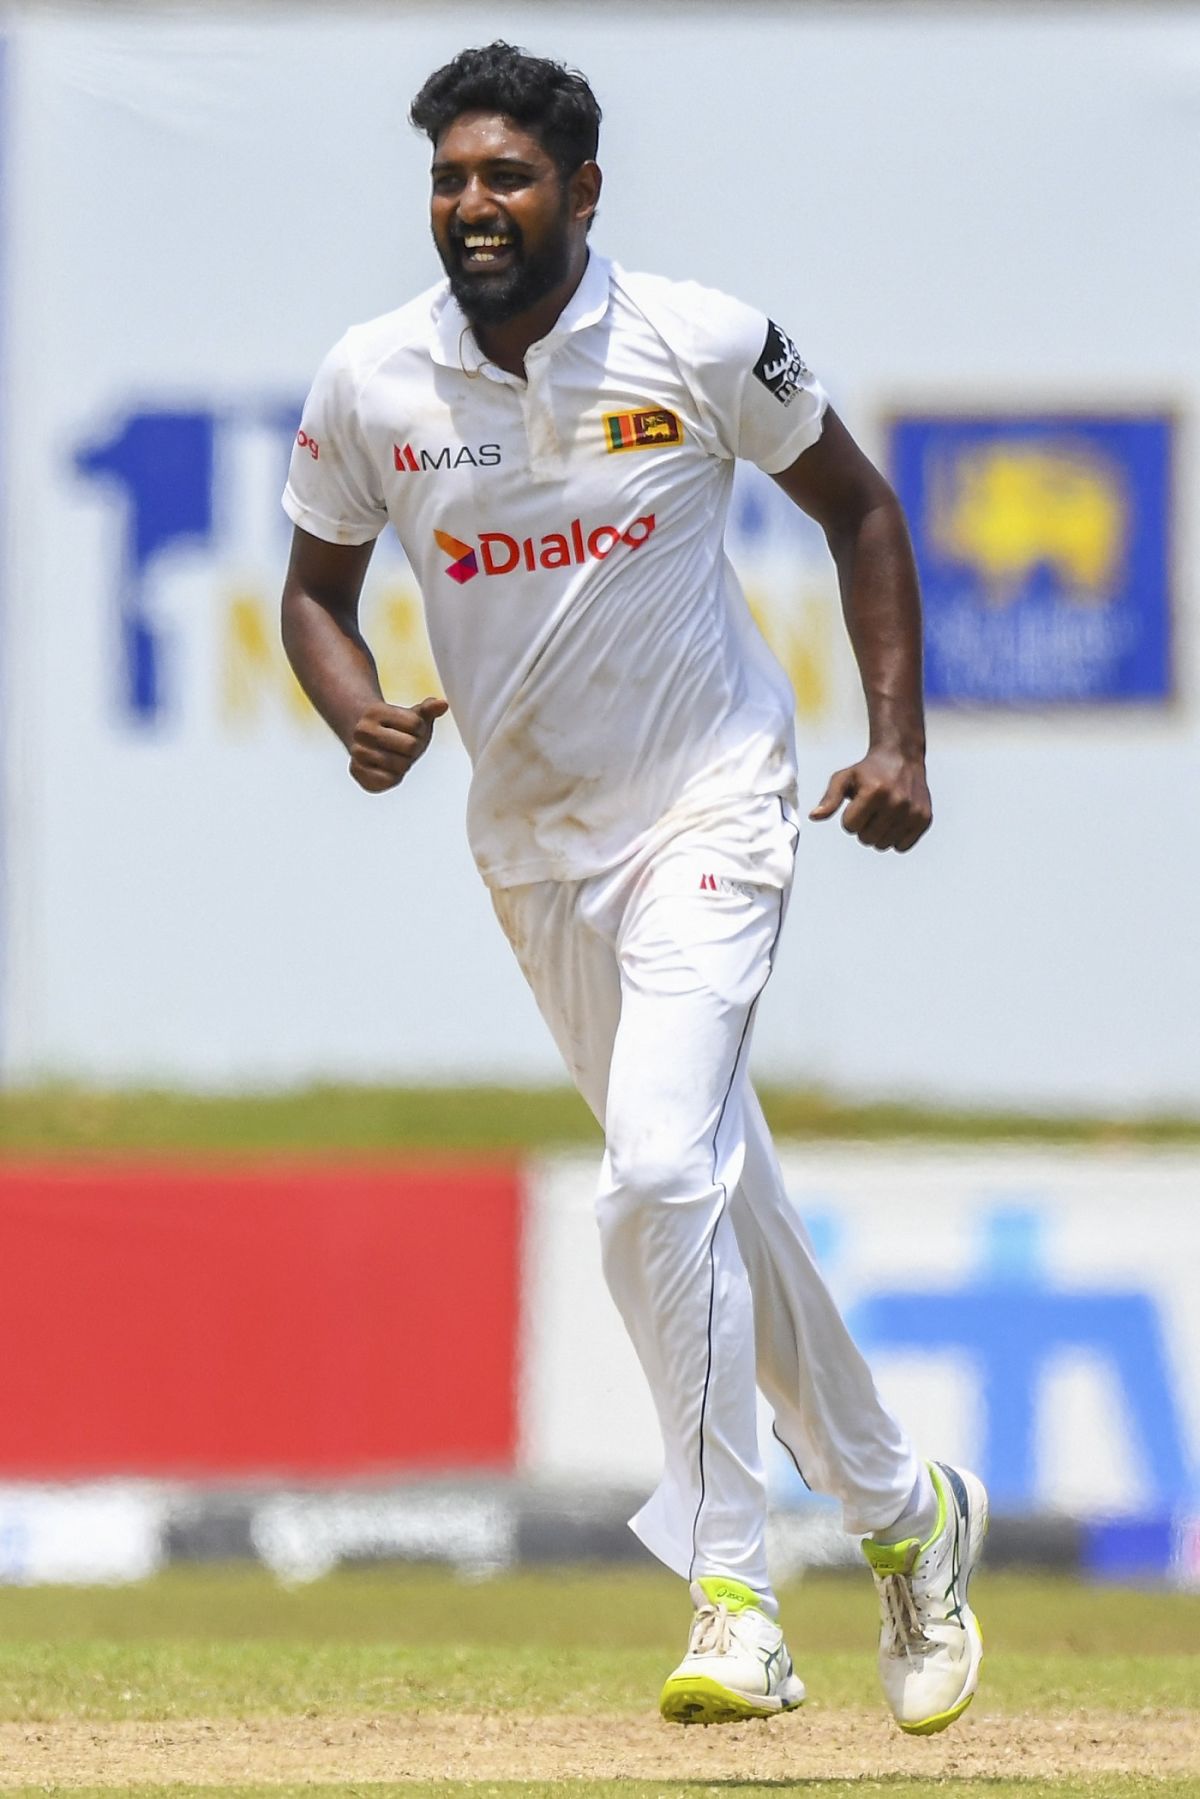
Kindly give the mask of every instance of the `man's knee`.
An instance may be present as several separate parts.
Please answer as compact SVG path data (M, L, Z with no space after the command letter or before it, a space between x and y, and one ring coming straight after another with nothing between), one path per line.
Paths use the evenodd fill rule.
M609 1141L606 1175L597 1204L602 1223L610 1223L709 1201L714 1190L712 1149L681 1141L676 1133L651 1127L642 1129L635 1139L619 1145Z

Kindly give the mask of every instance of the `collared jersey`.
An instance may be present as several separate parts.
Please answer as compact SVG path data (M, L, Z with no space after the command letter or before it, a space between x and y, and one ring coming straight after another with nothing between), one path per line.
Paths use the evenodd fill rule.
M474 768L466 824L475 860L490 886L582 878L614 865L732 798L795 792L794 696L750 616L722 542L736 457L778 473L819 438L826 397L786 335L759 311L712 289L622 270L592 253L580 285L550 334L528 350L525 380L486 362L445 282L398 310L349 331L324 360L306 404L282 503L294 524L331 543L372 541L391 520L420 585L438 674Z

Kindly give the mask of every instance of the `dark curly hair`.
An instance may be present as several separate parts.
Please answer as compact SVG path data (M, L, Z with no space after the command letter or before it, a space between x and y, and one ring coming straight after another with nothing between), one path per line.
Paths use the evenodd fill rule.
M499 113L534 131L564 178L597 153L601 110L584 76L557 62L535 56L500 40L483 47L464 50L428 78L412 103L409 116L413 125L426 134L434 146L451 123L464 112L478 110Z

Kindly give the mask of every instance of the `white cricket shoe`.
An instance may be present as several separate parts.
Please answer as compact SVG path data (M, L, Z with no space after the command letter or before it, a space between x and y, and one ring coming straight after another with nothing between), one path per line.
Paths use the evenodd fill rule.
M690 1592L696 1609L686 1656L665 1683L659 1701L663 1718L681 1724L710 1724L773 1716L802 1704L806 1688L796 1675L779 1626L762 1610L754 1590L725 1576L705 1576L691 1583Z
M914 1538L888 1546L866 1539L861 1546L874 1574L882 1618L878 1665L885 1696L901 1730L925 1736L942 1731L963 1713L977 1689L982 1658L982 1633L968 1602L969 1580L981 1553L989 1520L986 1488L975 1475L944 1464L928 1464L939 1505L935 1530L925 1544Z

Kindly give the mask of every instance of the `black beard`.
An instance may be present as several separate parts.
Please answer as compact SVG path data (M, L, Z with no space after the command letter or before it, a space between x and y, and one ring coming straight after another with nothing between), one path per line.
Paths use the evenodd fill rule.
M439 250L452 293L465 316L472 324L491 325L504 323L533 307L566 278L570 260L570 244L566 229L561 229L539 251L526 257L520 233L514 231L513 266L503 275L471 274L461 267L461 239L454 237L449 258Z

